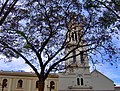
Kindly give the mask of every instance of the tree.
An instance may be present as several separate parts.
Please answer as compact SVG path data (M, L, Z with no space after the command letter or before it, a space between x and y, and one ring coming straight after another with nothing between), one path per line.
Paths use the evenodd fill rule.
M39 84L38 89L40 91L44 91L44 85L45 80L48 76L51 71L61 70L64 69L64 64L62 63L72 57L81 55L81 51L73 56L71 56L71 53L79 48L84 49L82 53L83 55L87 55L95 64L96 60L94 60L93 55L101 55L101 59L102 61L106 60L112 62L113 62L112 59L118 60L119 59L118 55L120 50L117 46L114 46L113 40L113 36L117 37L119 33L118 25L119 23L119 18L115 15L113 11L109 10L105 7L103 7L105 3L100 3L96 5L96 1L90 2L91 0L86 1L82 2L79 0L29 0L23 1L21 0L20 5L19 5L12 11L12 15L8 15L7 19L8 20L4 22L0 32L0 53L5 55L5 56L11 60L13 57L17 58L22 57L26 64L27 64L31 67L36 74L39 80ZM74 35L71 33L76 31L76 28L79 32L79 36L75 37L76 36L75 32ZM63 52L67 49L65 48L70 48L70 50L66 53ZM72 44L71 45L71 40L72 40L76 41Z
M0 0L0 8L1 6L0 15L0 25L2 25L8 15L14 7L18 0L6 0L4 3L4 0Z
M113 41L115 41L115 39L118 39L119 40L119 38L120 38L119 35L120 34L120 31L119 30L120 30L120 27L119 27L120 26L120 15L119 14L120 13L120 3L119 0L84 0L85 1L85 5L84 5L85 9L89 12L89 14L91 14L93 18L94 24L92 23L93 26L98 28L101 29L106 32L112 33L109 35L109 34L106 35L109 37L110 40L109 42L104 42L102 43L102 48L104 49L104 52L102 52L102 54L100 54L101 55L101 59L103 56L106 57L106 55L109 57L108 59L103 59L103 61L105 60L105 61L107 61L111 63L111 65L113 65L112 61L113 62L113 60L114 60L114 62L119 61L115 59L119 59L118 55L116 54L119 53L119 51L120 50L118 46L118 49L115 48L116 45L113 45ZM108 52L107 51L109 51L110 52L111 51L111 53L107 55ZM114 56L111 55L112 54L116 55L116 57L114 58ZM109 59L109 58L114 58L114 59ZM104 38L103 38L103 41L104 41ZM115 51L115 50L118 50L118 51ZM98 25L97 27L96 25ZM108 45L106 46L106 44ZM95 26L94 26L95 23ZM93 28L96 29L96 28ZM107 48L107 51L106 51ZM113 47L115 47L113 48ZM114 49L115 48L115 50ZM116 52L118 52L116 53ZM92 13L92 14L91 13ZM110 42L111 41L111 42ZM118 45L119 46L119 45ZM107 53L106 52L107 52ZM94 54L93 54L94 55Z

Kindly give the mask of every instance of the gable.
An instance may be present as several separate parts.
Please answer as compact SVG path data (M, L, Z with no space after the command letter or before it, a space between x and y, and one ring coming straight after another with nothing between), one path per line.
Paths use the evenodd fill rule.
M114 82L110 79L98 71L97 70L93 70L95 71L91 72L91 77L93 89L94 89L97 90L95 89L100 90L114 90Z
M112 80L97 70L96 69L90 73L92 74L90 75L94 74L99 75L103 77L112 82L114 82Z

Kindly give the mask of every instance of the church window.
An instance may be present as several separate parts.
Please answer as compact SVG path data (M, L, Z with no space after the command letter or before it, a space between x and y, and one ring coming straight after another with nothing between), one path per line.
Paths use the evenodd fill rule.
M77 85L80 85L80 80L81 79L77 78Z
M36 87L37 89L39 85L39 81L36 81Z
M81 64L85 63L84 62L83 55L83 51L80 51L80 56Z
M77 62L76 61L76 51L74 49L73 54L73 63Z
M3 79L2 85L4 89L4 87L7 87L7 82L8 80L7 79Z
M18 88L22 88L23 82L22 80L18 80L17 87Z
M73 42L75 38L74 37L74 33L72 32L71 38L72 36L72 40Z
M83 78L81 78L81 85L84 85Z
M50 89L55 89L55 83L56 82L52 81L50 83Z
M75 31L75 39L77 42L77 33Z

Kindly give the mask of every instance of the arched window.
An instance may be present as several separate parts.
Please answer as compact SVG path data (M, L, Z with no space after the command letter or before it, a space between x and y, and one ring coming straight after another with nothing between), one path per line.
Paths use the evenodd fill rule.
M3 89L5 87L7 87L7 82L8 80L7 79L3 79L2 85Z
M77 34L77 32L75 32L75 37L76 43L78 41Z
M39 86L39 81L36 81L36 88L40 87Z
M84 85L83 78L81 78L81 85Z
M23 82L22 80L18 80L17 87L18 88L22 88Z
M72 41L76 40L75 39L74 34L74 32L72 32L71 37L72 37Z
M53 81L50 82L50 87L51 89L55 89L55 82Z
M80 85L80 80L81 79L77 78L77 85Z

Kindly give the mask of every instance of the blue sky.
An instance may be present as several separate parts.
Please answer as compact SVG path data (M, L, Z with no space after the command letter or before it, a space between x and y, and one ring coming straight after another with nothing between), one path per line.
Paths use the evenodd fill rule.
M101 63L96 65L96 69L100 72L102 73L109 78L114 81L115 84L120 86L120 62L116 63L118 64L117 69L116 66L111 66L109 62L108 64L107 61L105 64L101 64ZM4 60L0 60L0 70L7 71L14 71L23 70L27 72L31 72L32 70L27 64L26 65L22 59L12 59L15 61L9 62L5 62ZM91 71L95 69L95 67L94 69L91 65L90 69ZM0 58L2 57L5 58L3 56L0 56Z

